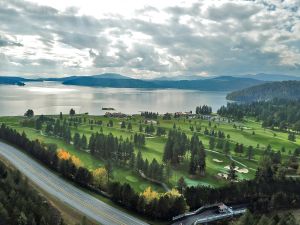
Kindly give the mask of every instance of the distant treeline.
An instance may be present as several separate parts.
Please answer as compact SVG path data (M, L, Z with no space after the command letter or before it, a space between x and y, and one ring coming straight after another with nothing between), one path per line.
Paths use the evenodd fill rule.
M282 130L292 129L298 132L300 131L300 100L273 99L274 100L248 103L241 104L235 103L228 103L227 106L222 106L218 111L219 115L240 120L245 116L254 117L258 120L263 121L262 126L265 127L276 128Z
M276 98L281 98L285 99L296 100L300 99L300 81L283 81L279 82L274 82L262 84L233 92L228 94L226 98L229 100L240 101L250 102L251 101L263 101L270 100Z
M60 214L58 210L48 203L45 198L44 198L36 192L36 190L29 186L28 181L24 178L22 176L19 171L13 170L7 167L4 163L0 162L0 225L49 225L63 225L64 223Z
M196 114L199 114L208 115L212 113L212 107L211 107L207 105L202 105L204 106L197 106L196 109Z

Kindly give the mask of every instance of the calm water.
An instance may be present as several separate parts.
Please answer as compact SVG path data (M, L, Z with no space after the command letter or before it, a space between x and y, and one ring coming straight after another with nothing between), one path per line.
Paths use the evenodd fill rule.
M81 113L88 112L93 115L101 115L105 113L101 107L113 107L117 111L131 114L146 110L160 113L195 110L195 106L207 104L213 107L214 112L222 105L226 104L226 92L213 92L186 90L164 89L155 90L143 89L100 88L96 88L73 86L65 86L56 82L34 82L28 83L23 87L8 85L0 85L0 115L23 115L26 110L30 108L34 110L35 114L58 114L59 112L68 113L70 108L74 108L77 113Z

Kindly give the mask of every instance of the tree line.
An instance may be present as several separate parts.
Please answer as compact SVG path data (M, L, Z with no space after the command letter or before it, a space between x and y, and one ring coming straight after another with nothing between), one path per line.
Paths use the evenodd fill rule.
M5 164L0 161L0 225L46 225L50 224L53 225L63 225L64 223L62 218L58 210L51 205L46 199L37 193L33 188L29 186L28 181L24 178L22 176L19 171L8 168Z
M204 106L197 106L195 112L197 113L195 114L210 115L212 112L212 107L211 107L207 105L202 105Z
M262 121L262 126L267 127L273 129L278 129L284 131L288 131L291 129L297 132L300 132L300 110L299 112L300 104L300 100L272 99L274 100L239 104L237 103L228 103L227 106L222 106L218 111L219 115L240 120L245 116L254 117L259 121Z

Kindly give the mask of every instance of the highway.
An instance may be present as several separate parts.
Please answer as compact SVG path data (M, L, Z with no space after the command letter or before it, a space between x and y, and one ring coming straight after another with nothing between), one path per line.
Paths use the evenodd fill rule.
M101 201L70 184L46 168L41 165L19 150L0 141L0 154L9 161L22 173L43 190L55 197L59 199L66 204L77 210L84 215L104 225L144 225L146 223Z

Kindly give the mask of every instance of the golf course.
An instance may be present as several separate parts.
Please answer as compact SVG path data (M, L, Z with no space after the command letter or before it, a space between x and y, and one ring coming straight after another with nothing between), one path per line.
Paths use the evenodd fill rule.
M111 134L116 137L132 141L134 134L145 134L145 144L141 147L134 146L134 152L136 156L140 150L144 160L151 162L155 158L159 164L165 164L162 160L165 146L167 139L168 131L175 129L185 133L189 139L195 134L199 137L205 148L206 157L205 161L206 165L206 170L205 175L189 175L189 150L185 155L178 166L172 165L169 173L169 177L164 181L166 185L164 186L143 177L139 172L134 170L127 165L113 164L113 180L123 183L128 183L138 192L143 192L148 186L158 192L164 192L168 189L176 187L179 178L183 177L188 186L193 186L202 185L206 186L219 187L229 183L227 176L231 162L234 160L236 167L237 180L249 179L253 179L259 162L265 150L268 146L275 152L279 151L281 155L282 159L287 159L300 144L300 140L293 141L289 141L287 133L262 128L261 123L250 118L246 118L242 121L235 121L213 114L209 116L195 116L183 115L175 118L165 119L162 115L158 115L156 119L147 119L143 116L139 115L127 115L123 117L101 116L94 116L86 114L78 114L73 115L48 115L47 118L51 118L55 120L69 120L76 121L76 126L70 126L72 138L76 132L81 135L85 135L88 141L93 133L102 133L105 135ZM90 153L89 149L76 149L72 143L67 143L60 137L47 133L45 124L38 130L34 127L24 126L23 121L28 119L22 116L15 116L13 117L1 117L0 122L5 124L21 133L24 132L29 139L33 140L37 139L44 143L57 145L57 149L62 149L79 158L83 166L89 170L92 171L105 165L105 160ZM223 132L225 135L224 139L230 144L230 151L225 154L223 150L216 145L212 147L210 140L210 135L205 134L205 130L211 131L211 130ZM146 127L152 125L156 131L158 127L165 129L165 135L159 135L155 132L145 133ZM237 143L242 144L245 150L242 153L233 151ZM250 160L247 154L247 146L253 146L254 150ZM36 115L29 120L36 120L40 116ZM110 122L113 126L107 126ZM216 141L220 138L216 137ZM129 123L131 124L128 130Z

